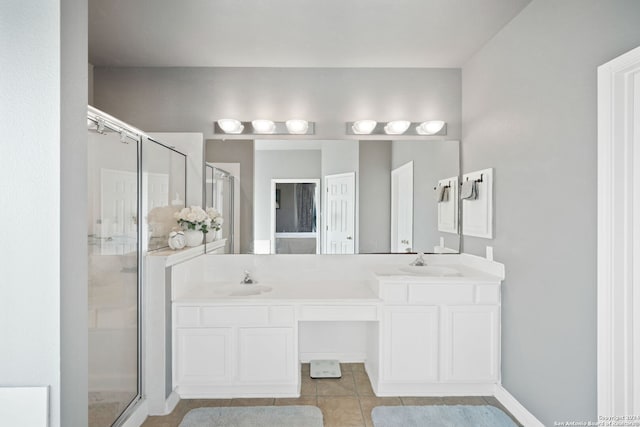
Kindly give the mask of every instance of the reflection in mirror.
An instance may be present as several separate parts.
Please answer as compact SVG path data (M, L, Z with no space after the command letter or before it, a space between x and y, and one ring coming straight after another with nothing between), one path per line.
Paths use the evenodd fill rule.
M142 211L144 215L144 225L142 229L142 241L147 243L147 250L151 251L167 247L169 233L174 229L179 229L173 214L185 207L186 193L186 156L147 138L142 139Z
M318 180L320 196L315 206L317 218L316 244L318 254L413 252L437 253L448 252L457 253L459 249L457 183L452 184L459 175L459 141L416 139L409 140L249 140L208 140L206 148L206 161L214 163L237 164L243 175L239 189L241 201L237 206L242 212L236 214L242 235L235 235L242 242L240 253L283 253L286 249L278 243L276 214L271 214L276 196L275 189L271 188L273 180Z
M319 254L320 244L317 231L317 215L319 180L286 180L272 179L272 211L271 209L273 232L271 241L275 247L270 248L270 253L283 254Z
M235 219L234 211L235 181L232 173L210 163L205 163L205 207L209 209L212 208L216 210L222 218L221 228L217 231L211 230L206 234L206 243L211 243L215 241L224 241L224 247L218 252L231 253L234 246L234 227Z

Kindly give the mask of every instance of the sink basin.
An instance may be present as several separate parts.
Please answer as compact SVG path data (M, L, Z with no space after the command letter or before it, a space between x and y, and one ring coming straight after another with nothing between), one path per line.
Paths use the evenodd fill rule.
M245 285L240 284L236 285L218 286L211 289L215 296L251 296L263 294L272 291L271 287L253 284Z
M397 269L403 273L414 276L441 277L458 277L463 275L459 271L453 268L444 266L434 266L429 265L425 266L404 266Z

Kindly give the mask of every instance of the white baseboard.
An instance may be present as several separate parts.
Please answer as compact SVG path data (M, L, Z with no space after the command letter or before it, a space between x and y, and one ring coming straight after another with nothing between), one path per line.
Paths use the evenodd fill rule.
M175 390L169 395L170 396L166 399L165 408L165 414L169 414L173 411L180 400L180 396L177 394Z
M20 426L49 426L49 390L48 386L37 386L35 387L0 387L0 419L3 425Z
M544 427L544 425L532 414L512 395L501 385L497 383L494 394L497 400L518 420L526 427Z

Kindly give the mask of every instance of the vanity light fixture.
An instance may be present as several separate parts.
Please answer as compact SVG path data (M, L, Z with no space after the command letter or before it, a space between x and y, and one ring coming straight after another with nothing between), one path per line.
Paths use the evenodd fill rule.
M398 120L396 121L392 121L388 122L384 129L385 133L391 135L399 135L405 133L411 124L411 122L406 120Z
M438 133L442 130L445 125L445 122L440 120L435 120L431 121L427 121L423 122L416 127L416 132L421 135L433 135Z
M285 122L287 129L290 134L306 134L308 130L309 126L309 122L307 120L295 119L290 119Z
M406 120L400 120L378 123L373 120L362 120L354 122L346 122L346 135L366 135L377 136L392 135L415 136L447 136L447 126L446 122L440 120L436 120L420 122L413 122Z
M262 119L256 119L251 122L253 129L255 133L263 134L267 134L274 133L275 129L275 124L272 120Z
M354 121L351 127L354 134L371 134L377 125L377 121L368 119L363 120Z
M226 133L231 134L241 134L244 129L244 127L240 121L235 119L221 119L217 121L218 126Z
M299 119L293 119L285 121L275 121L267 119L258 119L250 121L241 121L233 119L221 119L214 122L214 134L222 135L315 135L315 122Z

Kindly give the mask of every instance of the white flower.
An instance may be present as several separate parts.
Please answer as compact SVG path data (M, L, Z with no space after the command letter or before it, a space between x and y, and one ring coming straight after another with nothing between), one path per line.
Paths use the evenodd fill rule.
M211 220L205 211L201 207L197 206L192 206L190 207L184 208L179 212L174 215L175 219L181 224L185 225L186 224L194 227L204 225L208 226Z

